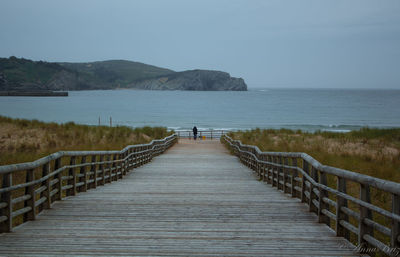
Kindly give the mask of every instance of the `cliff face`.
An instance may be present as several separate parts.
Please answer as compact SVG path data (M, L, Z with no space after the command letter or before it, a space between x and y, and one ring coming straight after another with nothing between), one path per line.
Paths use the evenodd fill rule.
M7 89L8 84L7 80L6 80L4 75L0 72L0 90L4 89L3 90Z
M0 58L0 90L22 91L41 90L80 90L103 89L128 88L155 90L190 90L213 91L229 90L244 91L248 89L243 79L231 77L228 73L219 71L197 70L178 72L141 63L121 60L85 63L61 63L37 62L21 58L11 57L9 58Z
M138 81L127 86L131 88L154 90L183 90L206 91L222 91L226 90L237 91L247 91L247 86L242 78L237 78L231 77L227 72L204 70L190 70L192 71L177 72L156 78Z

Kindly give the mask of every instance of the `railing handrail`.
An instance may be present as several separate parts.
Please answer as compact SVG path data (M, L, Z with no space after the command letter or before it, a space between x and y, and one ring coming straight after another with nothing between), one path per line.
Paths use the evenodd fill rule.
M81 164L69 165L65 165L54 171L46 176L36 180L30 181L29 183L25 183L4 188L0 188L0 194L6 192L7 192L21 188L23 188L30 185L39 183L43 181L48 177L51 177L65 170L72 168L77 168L89 166L94 165L106 164L110 164L119 162L123 162L133 155L142 154L151 151L155 149L157 145L153 145L153 147L151 142L151 144L139 145L137 146L152 146L152 148L147 149L143 151L134 152L125 157L125 158L114 160L99 162L89 162ZM111 154L120 153L117 151L71 151L69 152L63 152L67 154L60 156L61 157L83 156L94 155L98 155ZM167 138L166 142L169 140Z
M223 131L226 132L230 130L225 129L198 129L198 132L219 132ZM188 132L188 131L192 132L192 129L190 129L178 130L180 129L174 131L184 132Z
M242 144L240 140L233 140L228 134L221 137L239 157L242 162L257 172L259 177L286 193L290 193L293 197L297 197L308 204L309 208L318 215L318 221L332 227L331 219L336 220L335 227L337 235L350 239L349 233L356 233L358 240L358 244L361 249L367 249L368 245L378 249L387 255L392 256L400 255L400 183L393 182L322 164L306 153L298 152L263 152L256 146ZM372 203L371 198L370 187L392 194L392 210L388 211ZM346 193L346 180L360 184L360 194L358 198ZM373 219L373 211L391 220L389 228ZM378 231L390 241L389 246L374 236L373 230ZM337 188L330 187L327 182L327 174L336 177ZM353 202L359 208L358 212L348 207L347 201ZM358 228L349 222L349 215L358 223ZM336 200L330 199L328 193L332 194ZM332 213L331 209L335 209L336 213ZM301 166L298 160L302 160Z
M56 159L67 156L71 156L94 155L117 154L123 154L128 150L132 148L144 147L153 145L154 143L167 141L171 138L176 136L173 134L163 139L153 140L149 143L145 144L129 145L125 147L120 151L116 150L104 151L101 150L97 151L59 151L31 162L26 162L17 164L13 164L0 166L0 175L6 173L14 172L22 170L30 169L34 169Z
M227 130L220 129L216 130L211 129L205 130L200 130L199 128L197 135L200 136L208 136L211 138L219 138L231 131ZM178 137L192 137L193 135L193 131L191 130L176 130L175 133Z
M242 144L240 140L234 140L227 135L225 135L229 140L233 142L237 142L241 147L246 147L254 149L258 155L272 155L286 157L297 158L301 158L305 160L309 163L315 168L332 175L339 176L359 183L366 184L385 191L396 194L400 194L400 183L395 182L386 180L355 172L335 167L322 164L311 156L306 153L302 152L262 152L257 146Z

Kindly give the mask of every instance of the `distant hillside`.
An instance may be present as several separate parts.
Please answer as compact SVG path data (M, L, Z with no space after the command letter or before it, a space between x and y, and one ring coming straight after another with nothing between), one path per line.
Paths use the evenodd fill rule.
M33 61L22 58L11 57L9 58L0 58L0 90L4 91L61 90L80 90L103 89L129 88L159 90L247 90L247 87L243 79L231 78L228 73L217 71L210 71L198 70L179 72L175 72L171 70L141 63L123 60L116 60L82 63L54 63L39 61Z
M20 58L11 57L9 58L0 58L0 90L8 90L47 89L47 85L53 78L57 74L66 70L58 64L39 61L40 62L34 62L26 59ZM70 73L72 71L65 71Z
M87 63L58 63L62 66L68 69L76 71L83 75L90 77L94 80L101 84L105 83L110 85L112 87L124 87L134 81L152 78L172 73L174 73L174 71L167 69L161 68L154 66L141 63L123 60L111 60L109 61L102 61Z

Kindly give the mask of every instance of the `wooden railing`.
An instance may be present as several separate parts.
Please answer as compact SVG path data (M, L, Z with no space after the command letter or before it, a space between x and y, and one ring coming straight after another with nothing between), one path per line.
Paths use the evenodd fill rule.
M285 193L298 198L308 205L310 212L317 213L318 221L335 229L337 235L349 239L351 233L356 239L357 249L367 254L373 252L373 249L378 249L385 254L391 256L400 256L400 184L321 164L313 158L305 153L287 152L261 152L258 147L243 144L239 141L225 135L221 138L240 160L246 165L255 171L261 180L265 181ZM373 203L375 199L371 199L371 192L372 188L377 196L388 193L391 197L391 210L380 207ZM354 184L359 187L359 196L355 197L346 192L348 182ZM374 219L375 215L382 219Z
M37 214L43 210L50 208L54 201L61 200L65 197L74 195L122 178L133 168L140 166L150 161L155 156L162 153L177 141L177 135L172 135L161 140L154 140L149 144L131 145L126 147L120 151L61 151L32 162L12 165L0 166L0 177L2 186L0 190L1 197L0 206L0 232L10 232L15 226L30 220L35 220Z
M220 138L227 133L229 132L225 130L199 130L197 135L198 137L198 139L203 139L203 136L206 139L218 139ZM181 130L179 131L175 131L175 132L179 139L180 138L184 138L193 139L193 131L191 130Z

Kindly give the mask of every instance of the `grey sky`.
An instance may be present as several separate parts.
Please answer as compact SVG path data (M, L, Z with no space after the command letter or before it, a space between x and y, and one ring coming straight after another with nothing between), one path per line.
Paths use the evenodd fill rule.
M331 87L400 88L400 0L301 0L278 0L274 1L260 0L204 0L200 1L180 0L169 1L165 0L108 0L69 0L65 1L43 0L0 0L0 57L14 56L37 60L80 62L113 59L124 59L142 62L179 71L198 68L228 71L233 76L244 78L249 87Z

